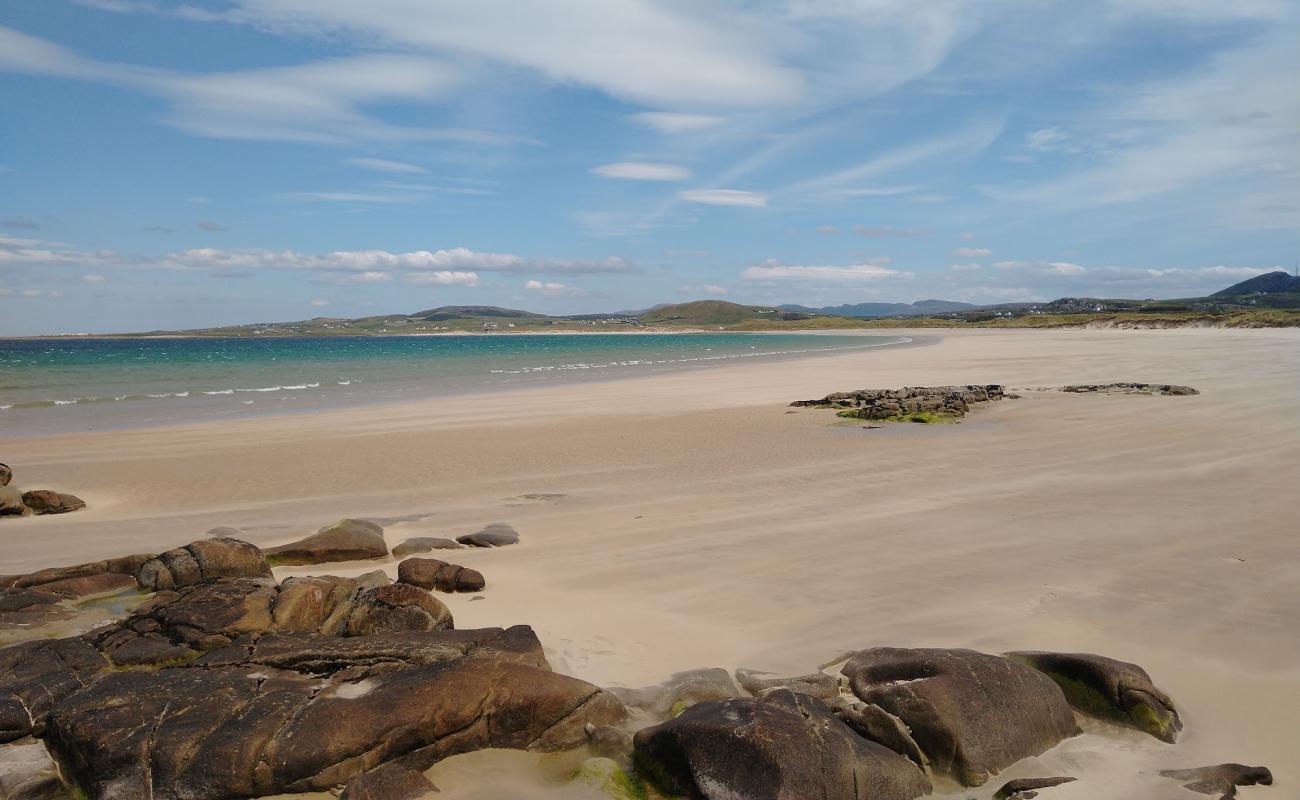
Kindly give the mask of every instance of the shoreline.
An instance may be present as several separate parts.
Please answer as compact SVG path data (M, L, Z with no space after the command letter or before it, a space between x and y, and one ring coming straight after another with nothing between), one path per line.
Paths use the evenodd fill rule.
M836 355L847 348L830 348L825 350L723 355L711 360L703 358L671 361L653 370L636 371L638 364L629 373L599 372L604 367L594 367L589 370L536 370L536 375L564 375L550 380L451 388L437 386L436 393L422 400L394 399L377 395L352 399L339 399L323 406L283 408L263 405L256 408L233 406L205 417L196 415L191 419L139 419L123 421L97 421L85 410L92 408L112 410L115 403L129 399L191 402L187 398L211 393L190 389L167 392L161 397L143 396L118 399L83 398L67 401L43 401L40 406L24 405L0 406L0 426L7 422L6 415L16 411L29 415L31 411L50 412L63 408L81 413L81 419L73 420L78 426L95 421L95 427L78 428L77 433L206 425L261 418L330 413L372 409L381 414L384 409L435 401L445 398L480 398L550 387L583 386L696 371L731 368L757 360L761 363L775 363ZM928 331L918 335L888 334L864 334L869 337L886 340L851 348L864 351L932 345L942 340ZM800 336L833 335L837 337L862 337L864 333L842 332L807 332ZM55 428L64 423L42 418L43 427ZM746 333L731 335L767 336L771 333ZM242 389L246 392L263 391L259 389ZM36 435L59 432L46 430Z

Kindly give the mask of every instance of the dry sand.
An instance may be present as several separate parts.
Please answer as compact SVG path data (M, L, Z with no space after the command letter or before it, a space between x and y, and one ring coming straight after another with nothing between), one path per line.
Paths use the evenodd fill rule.
M805 672L847 650L880 645L1093 651L1139 663L1181 704L1187 731L1177 746L1114 730L1078 738L1007 771L1004 777L1065 773L1090 779L1051 790L1052 799L1193 797L1151 771L1231 761L1272 766L1277 785L1242 790L1243 798L1300 798L1295 732L1300 729L1300 549L1296 497L1300 487L1300 330L1176 330L1168 331L973 331L946 333L938 344L387 407L194 426L8 440L3 454L27 486L47 485L83 496L91 508L69 516L4 520L1 574L179 545L218 525L238 527L260 545L287 541L341 516L386 518L390 546L411 535L457 536L494 520L513 523L524 539L517 547L454 554L489 579L484 599L448 598L459 627L529 623L536 628L556 669L603 684L644 685L687 667L717 666ZM1026 392L1024 399L985 405L959 426L896 425L869 431L818 410L787 411L785 403L843 389L974 382L1026 387L1118 380L1185 383L1202 389L1199 397L1089 396ZM1001 780L977 790L942 789L962 797L989 797ZM562 493L559 500L511 500L527 493ZM277 574L306 574L323 568L293 568Z

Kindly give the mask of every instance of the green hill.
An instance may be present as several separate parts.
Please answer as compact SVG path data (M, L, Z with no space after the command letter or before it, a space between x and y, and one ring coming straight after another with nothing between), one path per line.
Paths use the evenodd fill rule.
M742 305L721 300L703 300L664 306L648 311L640 316L641 323L652 325L691 325L708 326L733 325L755 320L780 320L792 314L772 307ZM795 319L807 318L806 315L799 314L788 318Z

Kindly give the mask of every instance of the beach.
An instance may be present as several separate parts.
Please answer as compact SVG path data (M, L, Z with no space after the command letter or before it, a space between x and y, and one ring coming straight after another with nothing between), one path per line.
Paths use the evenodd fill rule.
M1296 546L1295 486L1300 485L1300 330L1145 330L1141 331L889 331L931 343L599 381L440 397L423 401L195 424L34 436L6 429L3 456L27 486L49 486L78 494L89 506L75 514L0 520L5 574L178 546L226 525L262 547L291 541L343 516L379 520L390 547L411 536L457 536L496 521L514 525L523 541L513 548L458 551L455 560L486 575L484 599L446 598L458 627L533 625L555 670L607 687L657 684L675 670L716 666L804 674L850 650L882 645L1096 652L1139 664L1178 702L1187 729L1176 747L1139 734L1077 737L1005 771L1005 776L1087 773L1091 780L1052 789L1052 798L1186 796L1154 770L1233 761L1271 766L1277 787L1242 790L1243 797L1288 797L1300 780L1293 747L1300 718L1300 556ZM844 389L1000 383L1021 397L979 405L960 425L867 425L788 403ZM1111 380L1187 384L1202 392L1192 397L1063 394L1036 389ZM337 567L278 567L275 576L362 573L376 564L350 563ZM987 798L1000 780L975 791L939 786L940 793ZM395 559L378 565L395 575Z

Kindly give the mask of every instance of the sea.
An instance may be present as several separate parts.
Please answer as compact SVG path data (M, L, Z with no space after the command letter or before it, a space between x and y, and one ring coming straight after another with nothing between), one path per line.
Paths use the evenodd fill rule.
M0 437L172 424L274 413L289 413L507 390L524 387L702 369L900 345L911 341L901 336L701 333L693 334L509 334L462 336L253 337L0 339Z

